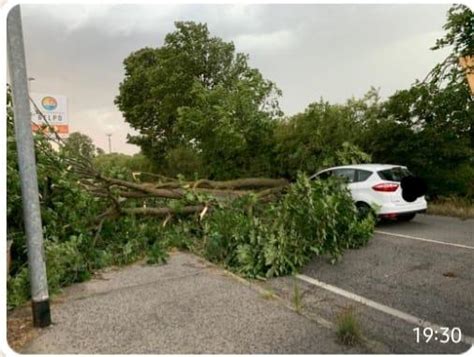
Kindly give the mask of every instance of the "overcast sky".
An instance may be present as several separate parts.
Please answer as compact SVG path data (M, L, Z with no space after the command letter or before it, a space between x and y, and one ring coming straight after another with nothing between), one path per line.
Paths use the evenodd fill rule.
M163 44L164 36L174 28L174 21L190 20L207 23L211 34L235 43L237 51L249 53L251 65L258 68L266 78L273 80L284 93L280 101L282 110L288 115L303 111L308 105L321 97L332 102L342 102L353 96L360 97L372 86L379 87L382 96L386 97L398 89L406 88L418 78L423 78L434 65L445 57L445 52L433 51L429 49L443 33L443 26L449 5L258 5L137 5L32 5L24 4L22 8L28 75L36 79L31 84L31 92L61 94L68 97L70 124L71 131L79 131L91 136L97 146L107 149L107 133L112 133L112 144L114 152L137 153L138 147L126 143L126 134L132 132L113 102L124 74L122 61L131 52L146 46L158 47Z

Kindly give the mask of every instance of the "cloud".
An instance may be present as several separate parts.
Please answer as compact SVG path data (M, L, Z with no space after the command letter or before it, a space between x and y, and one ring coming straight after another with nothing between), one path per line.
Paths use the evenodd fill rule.
M287 30L282 30L274 32L259 34L248 34L240 35L234 38L234 41L236 45L236 50L246 52L261 51L266 51L270 52L282 50L291 48L294 44L295 39L294 32Z
M85 4L81 5L69 5L22 5L22 16L28 20L41 17L47 19L52 22L58 23L64 26L64 29L68 32L74 31L84 27L98 19L102 19L106 17L112 5L97 5L93 6Z
M103 4L80 4L61 5L23 5L24 10L23 14L27 19L42 17L46 18L61 25L68 34L92 27L103 34L111 36L115 35L126 36L135 33L146 32L156 30L165 21L173 17L178 16L180 9L179 5L173 4L150 5L130 4L121 4L117 5Z
M411 37L402 39L376 49L369 53L365 59L365 63L372 68L372 77L378 79L374 85L400 89L406 88L413 84L416 79L423 79L431 69L431 67L426 66L426 58L425 54L429 54L432 59L433 63L441 63L447 56L450 50L444 49L434 51L430 50L437 38L443 37L443 31L435 31L431 32L418 34ZM382 93L386 96L393 94L382 87ZM426 51L419 51L424 48Z

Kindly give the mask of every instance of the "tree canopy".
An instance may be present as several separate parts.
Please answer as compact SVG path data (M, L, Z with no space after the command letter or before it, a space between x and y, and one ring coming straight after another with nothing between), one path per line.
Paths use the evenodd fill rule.
M175 31L166 36L163 46L156 48L145 48L133 53L124 60L125 78L121 84L115 101L128 123L139 132L139 136L129 136L129 142L139 145L146 156L150 158L158 165L166 164L166 158L176 149L189 151L206 166L210 176L222 177L228 175L235 175L251 169L251 164L235 161L236 157L246 156L250 161L257 160L268 139L272 119L280 114L277 99L279 91L273 83L264 79L260 72L248 65L248 57L241 53L236 53L234 45L216 37L211 37L207 25L191 22L177 22Z
M63 150L66 155L76 154L76 153L89 159L91 159L95 156L97 152L99 152L93 143L92 139L88 136L79 132L72 132L64 141L64 145L61 149Z
M474 172L472 157L474 157L474 105L466 77L466 72L459 64L459 56L474 55L474 17L470 9L462 5L454 5L448 12L446 24L444 28L447 32L443 38L437 40L433 51L447 46L451 51L446 59L434 67L422 81L418 80L408 89L400 90L393 94L381 107L380 120L373 122L370 128L365 135L365 147L375 159L384 162L400 162L409 166L428 181L431 194L460 194L473 196L474 192L473 182Z
M155 165L155 170L174 176L179 175L223 179L247 176L260 176L296 178L298 170L310 174L328 166L369 161L405 165L427 180L431 195L473 195L474 117L473 100L466 79L466 70L459 65L459 58L474 55L474 17L470 9L462 5L453 5L448 12L444 36L436 41L432 49L449 48L450 52L446 59L429 71L425 78L416 80L409 88L398 90L385 100L381 100L377 89L372 88L362 99L352 98L341 104L333 104L322 99L309 105L303 112L284 118L278 104L279 91L273 82L264 79L260 72L248 65L248 56L236 52L233 44L211 36L206 25L189 22L177 22L175 31L167 35L163 45L158 48L145 48L133 53L125 59L125 78L121 84L116 101L125 118L140 134L128 140L140 146L144 155Z

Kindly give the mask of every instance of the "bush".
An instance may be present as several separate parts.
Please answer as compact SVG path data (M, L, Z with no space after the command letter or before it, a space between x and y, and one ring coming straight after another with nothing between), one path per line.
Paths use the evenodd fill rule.
M253 219L245 209L245 204L248 199L247 197L236 201L229 207L225 207L217 208L203 224L203 255L208 259L215 262L222 262L227 265L231 266L236 264L238 246L242 243L246 242L252 230L254 224Z
M277 276L294 273L315 255L328 255L333 263L338 260L346 248L357 248L366 244L372 235L375 220L370 217L361 221L358 220L357 211L346 186L341 181L333 180L311 182L306 176L300 175L298 179L280 201L264 210L256 211L252 203L252 197L247 197L233 202L231 206L218 209L205 221L201 241L204 256L213 261L222 263L226 266L246 276L258 278Z
M29 282L28 269L25 264L23 267L19 269L17 273L13 276L8 276L7 285L7 302L8 308L12 308L24 304L30 296L30 287Z
M132 172L149 172L151 173L156 172L152 162L146 158L143 154L139 153L134 155L129 155L118 153L111 153L109 154L103 154L96 156L93 160L95 167L102 173L107 176L116 178L133 180Z
M170 222L166 227L160 226L161 230L161 235L159 239L164 249L175 248L183 250L191 250L195 249L195 240L192 235L197 234L198 230L196 228L194 223L184 220L179 220L175 223Z
M72 236L68 241L60 242L56 240L45 240L45 258L48 283L48 289L51 295L60 291L60 288L75 282L84 281L90 277L90 272L88 268L86 258L80 247L85 238L81 236ZM23 304L30 296L30 290L28 270L25 263L16 274L8 279L8 306L11 308Z
M81 240L85 238L81 237L72 236L68 241L60 242L49 240L45 241L46 264L48 279L48 287L51 294L58 292L61 287L72 283L86 280L90 277L90 273L87 267L86 258L83 254L80 249Z
M161 263L166 261L168 245L161 242L161 226L148 220L140 220L133 217L124 217L116 221L104 223L100 238L95 242L92 236L80 235L59 239L55 237L45 236L45 257L48 282L48 289L51 295L59 292L61 288L76 282L87 280L95 270L111 265L120 265L129 264L148 255L148 263ZM26 302L30 297L28 270L25 261L8 280L8 307L13 308Z
M166 248L160 241L156 241L150 248L148 251L147 258L147 264L162 264L166 262L168 257L168 254Z

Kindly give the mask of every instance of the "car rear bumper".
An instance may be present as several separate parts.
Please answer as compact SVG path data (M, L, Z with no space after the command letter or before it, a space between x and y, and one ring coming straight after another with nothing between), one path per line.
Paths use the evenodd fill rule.
M378 215L379 218L388 219L393 219L414 214L420 213L424 213L426 212L426 208L422 210L411 211L405 212L400 212L394 213L396 212L379 214Z
M427 201L423 198L412 203L404 205L397 205L392 203L388 203L381 206L378 212L378 216L384 217L385 216L396 217L404 215L409 215L415 213L420 213L425 212L427 208Z

